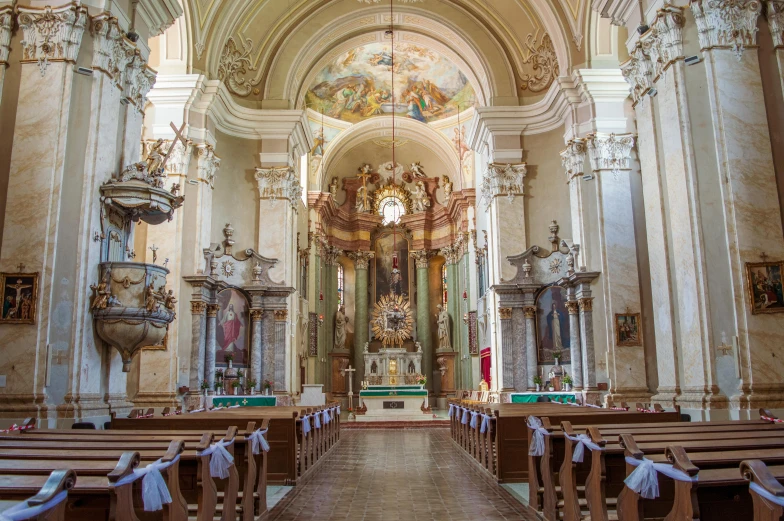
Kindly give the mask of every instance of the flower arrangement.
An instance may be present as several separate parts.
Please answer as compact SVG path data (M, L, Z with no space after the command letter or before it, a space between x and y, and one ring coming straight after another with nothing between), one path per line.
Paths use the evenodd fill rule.
M257 384L257 380L253 378L250 378L246 380L246 383L249 388L251 388L255 389L255 388Z
M542 384L542 380L541 376L536 375L533 379L534 384L536 385L540 385Z
M272 388L272 384L273 385L271 381L265 379L263 383L263 387L264 389L268 389Z
M200 386L203 391L207 391L210 387L210 385L209 383L206 379L201 382L201 386Z
M562 382L569 385L573 384L573 380L572 377L567 374L562 378Z
M223 380L224 376L224 374L223 369L218 369L217 371L216 369L215 376L216 380Z
M227 364L229 364L233 361L234 357L233 354L228 353L224 355L224 359Z
M232 388L234 388L235 389L240 387L240 382L237 380L233 380L231 384Z
M552 355L556 362L560 360L563 356L563 351L559 349L560 350L553 350Z
M427 377L421 374L417 374L415 377L416 381L419 385L425 385L427 382Z

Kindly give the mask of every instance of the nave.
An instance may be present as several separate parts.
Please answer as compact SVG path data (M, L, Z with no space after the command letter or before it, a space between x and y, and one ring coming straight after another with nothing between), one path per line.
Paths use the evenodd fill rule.
M534 520L535 516L526 513L523 505L506 495L500 486L488 482L467 459L460 454L460 450L450 439L449 429L443 428L423 428L419 429L343 429L340 443L327 456L321 467L303 487L295 487L270 514L274 521L338 520L376 521L397 520L415 521Z

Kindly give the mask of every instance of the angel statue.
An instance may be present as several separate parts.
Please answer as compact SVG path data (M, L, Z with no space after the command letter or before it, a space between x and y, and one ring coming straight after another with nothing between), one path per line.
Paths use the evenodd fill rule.
M410 165L410 171L414 178L425 178L426 175L422 166L420 162L415 162Z
M151 147L146 159L147 165L147 170L150 175L155 175L162 166L165 155L161 149L165 140L159 138Z
M427 210L431 205L429 197L425 189L424 184L421 180L415 183L415 188L411 192L411 197L413 202L413 206L414 212L423 212Z

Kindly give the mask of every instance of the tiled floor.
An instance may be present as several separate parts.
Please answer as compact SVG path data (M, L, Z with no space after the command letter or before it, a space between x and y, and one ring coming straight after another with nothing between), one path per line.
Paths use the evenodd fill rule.
M536 520L535 516L521 513L526 508L509 502L500 487L485 480L450 441L448 428L404 430L343 430L340 442L308 482L290 493L292 497L272 511L273 519L279 521L310 520L419 521Z

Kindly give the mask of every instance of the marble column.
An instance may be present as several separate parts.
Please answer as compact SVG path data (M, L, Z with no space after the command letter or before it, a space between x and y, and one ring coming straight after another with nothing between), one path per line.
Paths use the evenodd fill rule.
M573 300L574 296L572 289L570 299L565 303L569 314L570 334L570 339L571 375L573 380L574 390L580 390L583 388L583 380L582 357L580 345L579 304L577 300Z
M715 138L714 142L726 224L723 228L729 249L729 274L731 283L725 294L733 296L731 319L737 326L741 382L738 395L732 396L733 407L755 410L760 407L778 407L784 397L784 347L784 316L758 314L748 296L752 289L746 276L746 263L784 258L784 235L780 218L772 218L781 214L777 191L777 185L756 40L757 24L762 8L761 2L750 0L734 2L707 2L703 0L694 0L689 4L696 21L707 77L707 89ZM715 359L711 350L702 354L703 358ZM690 362L684 361L684 371Z
M523 309L525 321L525 357L527 368L527 386L529 390L535 389L534 378L538 373L537 347L535 333L536 306L532 305L529 298L528 304Z
M5 71L8 65L8 59L10 52L10 43L12 35L13 23L13 7L9 5L0 8L0 104L2 101L3 85L4 81Z
M375 253L371 251L359 251L348 253L349 258L353 259L355 266L355 299L354 322L354 366L356 370L354 374L354 389L362 389L360 384L364 377L364 346L368 342L369 332L368 328L369 320L368 313L369 309L368 296L368 267L370 259L374 257Z
M205 352L205 379L210 383L210 391L214 391L216 364L216 338L217 316L219 306L216 304L208 304L206 310L206 333Z
M460 298L458 286L458 270L457 266L458 258L458 249L451 246L446 248L441 249L441 254L446 258L447 292L447 301L446 305L450 319L449 327L452 350L458 354L455 358L455 384L457 388L463 389L462 374L462 365L464 362L460 357L462 350L461 337L457 325L461 319L460 310Z
M252 328L252 333L250 359L250 376L257 381L257 388L261 388L263 378L262 371L262 347L263 343L262 332L262 321L264 313L262 309L250 309L250 316Z
M566 171L570 197L570 208L572 227L572 237L573 243L580 245L579 255L576 261L577 267L584 267L589 265L586 231L585 212L583 202L583 184L584 167L586 156L586 145L584 139L577 138L567 142L565 149L560 153L563 165Z
M628 61L621 64L621 70L630 87L637 120L638 146L645 212L649 267L651 279L651 295L655 333L658 386L656 395L653 399L661 403L673 404L680 393L680 378L678 370L678 354L675 339L674 311L673 307L674 281L669 255L668 231L665 215L665 205L666 189L663 178L665 174L660 163L661 146L657 141L657 112L654 101L648 94L653 86L653 65L648 54L638 42Z
M410 256L415 259L416 266L417 310L417 340L420 344L422 348L422 373L428 378L428 386L432 391L432 383L434 378L433 369L433 351L431 325L433 318L431 315L429 293L429 260L432 253L427 250L417 250L411 252Z
M334 342L334 322L337 309L337 274L339 262L338 259L344 252L334 246L324 245L322 249L322 257L324 260L324 267L322 275L324 279L324 295L323 310L324 316L323 331L326 355L326 390L331 391L332 387L333 362L329 354L335 351Z
M205 368L204 364L206 348L206 319L207 303L200 301L193 301L191 305L192 323L190 372L189 387L192 394L196 394L200 392L200 386L205 378Z
M583 386L584 390L589 391L594 391L598 390L596 381L594 345L593 322L592 306L593 298L586 295L586 292L577 292L579 310L579 323L580 339L582 350ZM587 291L588 295L591 291Z
M630 224L634 222L630 174L631 151L635 141L631 134L614 134L594 133L587 138L587 146L593 172L598 177L596 186L599 221L598 225L602 270L602 287L604 294L607 330L609 334L609 364L610 392L616 400L648 399L650 395L646 384L645 361L642 333L642 323L638 324L639 332L639 344L634 346L619 346L615 333L615 314L641 313L641 304L637 254L634 227Z
M286 349L286 328L288 316L288 310L284 309L279 309L274 311L274 373L274 391L279 392L284 392L287 390L285 357Z
M512 321L513 327L514 349L513 359L514 367L514 389L518 392L525 392L528 388L528 376L530 369L525 342L526 330L526 322L524 310L519 301L514 303L512 310Z
M273 383L275 379L275 327L274 312L278 310L266 309L263 313L261 320L262 339L261 342L261 367L260 365L261 378L260 385L265 379Z
M512 319L513 312L511 307L499 307L498 314L501 324L501 350L502 354L501 361L502 368L501 373L502 381L500 387L501 391L506 392L514 391L514 354L515 350L514 337L514 329Z

